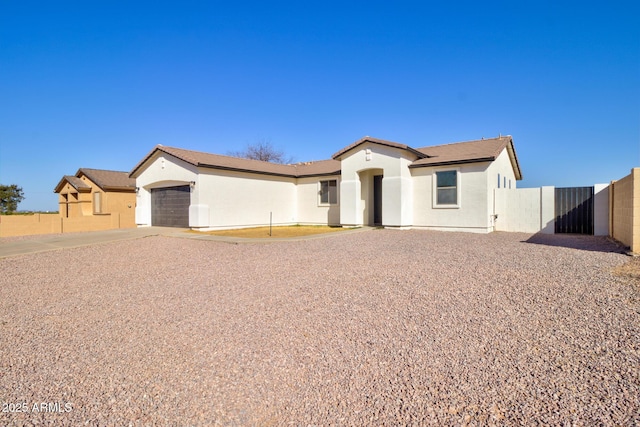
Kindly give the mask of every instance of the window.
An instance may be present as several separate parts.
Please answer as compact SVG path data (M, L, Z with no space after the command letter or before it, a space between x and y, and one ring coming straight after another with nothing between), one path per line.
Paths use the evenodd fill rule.
M102 193L98 192L94 192L96 193L93 193L93 210L94 214L98 214L102 213Z
M497 188L500 189L500 184L501 178L499 172L498 175L498 179Z
M436 172L436 205L458 205L458 171L454 170L450 171L444 171Z
M337 180L327 180L325 181L320 181L320 204L337 204Z

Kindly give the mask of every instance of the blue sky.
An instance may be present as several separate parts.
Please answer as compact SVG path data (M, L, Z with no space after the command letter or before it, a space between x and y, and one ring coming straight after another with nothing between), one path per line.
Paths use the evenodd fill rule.
M228 2L0 1L0 183L22 185L26 198L18 207L23 210L57 210L57 197L52 191L63 175L72 175L81 167L128 171L157 144L224 154L265 139L297 161L326 159L341 148L366 135L419 147L507 134L513 135L524 178L519 187L591 185L621 178L640 165L640 11L639 2L498 2L310 1Z

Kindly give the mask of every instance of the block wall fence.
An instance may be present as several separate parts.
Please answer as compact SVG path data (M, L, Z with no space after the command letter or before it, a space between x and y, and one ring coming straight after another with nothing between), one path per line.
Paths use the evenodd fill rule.
M58 214L37 214L27 215L0 215L0 238L7 237L30 235L94 231L135 227L132 221L122 218L119 213L95 215L85 217L65 218Z
M631 252L640 254L640 168L633 168L630 174L619 180L613 181L610 185L610 235L614 238L630 248Z
M594 236L610 236L629 248L631 252L640 254L640 168L634 168L628 176L608 184L594 184ZM536 188L496 189L494 200L495 230L500 231L554 234L555 200L554 194L555 186Z

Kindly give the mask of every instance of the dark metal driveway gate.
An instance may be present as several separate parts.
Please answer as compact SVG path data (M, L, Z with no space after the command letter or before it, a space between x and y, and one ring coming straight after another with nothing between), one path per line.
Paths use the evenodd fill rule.
M571 187L569 188L555 188L555 233L568 233L593 235L594 231L594 187Z

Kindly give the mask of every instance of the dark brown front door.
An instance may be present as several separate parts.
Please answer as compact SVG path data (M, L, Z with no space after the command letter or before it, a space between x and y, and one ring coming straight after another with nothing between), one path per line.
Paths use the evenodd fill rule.
M373 182L373 197L374 219L374 225L382 225L382 183L383 175L375 175Z

